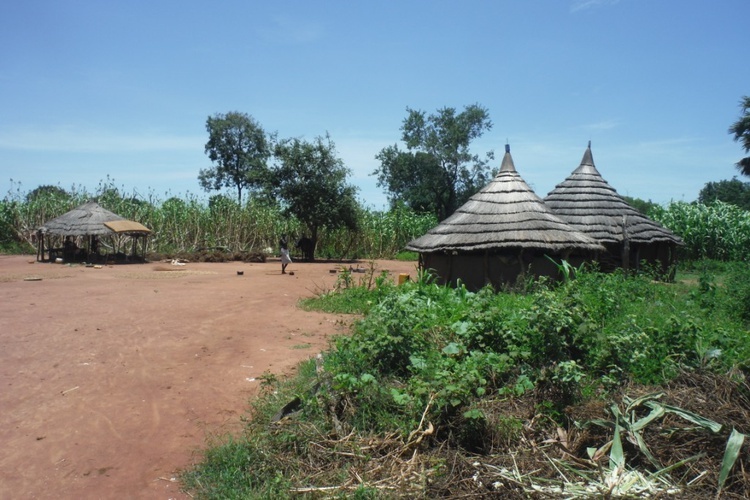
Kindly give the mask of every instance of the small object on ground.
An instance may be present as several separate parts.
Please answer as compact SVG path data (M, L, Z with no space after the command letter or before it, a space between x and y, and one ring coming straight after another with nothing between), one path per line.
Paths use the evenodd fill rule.
M410 275L406 273L400 273L398 279L398 284L401 285L410 280Z
M84 267L90 268L94 267L94 264L89 263L84 265L86 266Z
M26 277L25 276L24 281L41 281L42 279L41 277L31 276L30 277Z
M289 275L293 276L295 274L294 271L291 271L290 270Z
M58 257L58 258L55 259L55 263L60 264L64 263L63 262L63 259Z
M330 268L329 273L333 274L337 273L338 270L336 269L331 269Z
M33 260L29 260L28 262L29 264L33 264L37 261Z
M271 418L270 422L274 423L278 422L285 417L289 416L301 410L302 405L302 401L299 397L295 397L294 399L286 404Z
M244 275L244 271L237 271L237 275L240 276Z
M100 265L94 265L93 267L96 269L102 269L102 266Z

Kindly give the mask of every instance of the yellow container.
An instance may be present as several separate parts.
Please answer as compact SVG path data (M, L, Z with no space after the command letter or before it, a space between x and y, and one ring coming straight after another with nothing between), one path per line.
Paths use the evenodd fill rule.
M398 284L401 285L403 284L410 279L410 277L408 273L400 273L398 279Z

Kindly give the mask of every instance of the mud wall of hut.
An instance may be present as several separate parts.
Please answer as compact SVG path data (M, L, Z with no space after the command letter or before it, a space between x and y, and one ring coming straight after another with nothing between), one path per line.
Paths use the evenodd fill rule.
M521 280L530 277L539 277L543 276L556 280L562 277L556 264L548 259L543 252L527 250L520 252L453 254L447 253L424 253L421 257L422 267L432 272L436 277L437 283L444 285L456 286L459 281L470 291L477 291L487 285L491 285L498 290L508 286L514 286ZM574 265L578 265L583 261L583 257L567 256L566 260ZM565 257L553 254L551 257L558 262Z

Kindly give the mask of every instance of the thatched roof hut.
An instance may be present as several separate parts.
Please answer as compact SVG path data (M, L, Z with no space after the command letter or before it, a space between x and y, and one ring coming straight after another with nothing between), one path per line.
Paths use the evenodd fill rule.
M477 289L489 284L498 287L513 283L528 271L535 275L557 276L557 268L545 256L569 259L603 250L601 246L586 235L574 230L547 208L516 171L509 147L508 144L499 172L491 182L472 197L453 214L421 237L410 242L406 248L420 253L421 267L434 270L441 282L454 284L459 280L470 289Z
M58 254L62 254L62 248L55 248L50 242L54 237L65 238L67 242L72 242L74 238L79 240L87 238L87 257L98 251L96 247L99 237L106 236L125 235L133 237L133 254L135 251L137 238L141 237L145 238L151 231L140 223L128 220L112 212L105 209L95 202L88 202L58 217L47 222L37 229L38 239L38 247L37 258L44 261L45 247L45 240L47 240L47 248L50 260L54 260ZM70 260L71 256L69 254L65 260Z
M38 229L43 235L73 236L96 235L106 235L111 234L111 230L104 225L105 222L118 221L122 221L126 219L105 209L95 202L88 202L58 217L47 222Z
M657 265L666 273L674 262L675 247L684 244L680 238L664 227L639 212L625 201L603 178L595 166L590 141L580 164L567 178L545 197L544 201L551 210L574 228L604 245L607 251L598 256L603 270L610 270L615 267L636 268L644 261Z

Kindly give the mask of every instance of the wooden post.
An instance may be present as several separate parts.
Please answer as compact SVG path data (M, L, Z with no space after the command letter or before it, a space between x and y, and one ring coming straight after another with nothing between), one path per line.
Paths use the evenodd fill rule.
M622 254L622 265L625 275L627 275L629 270L630 264L630 245L629 238L627 232L627 215L623 215L622 230L623 241Z
M488 261L489 259L489 253L486 249L484 252L484 283L485 285L489 283L491 286L492 282L492 278L490 276L490 266Z
M520 267L520 275L519 275L523 281L525 281L526 275L526 269L523 258L524 249L522 248L521 248L518 255L518 259ZM518 281L518 277L517 276L516 281L517 282ZM511 284L515 286L515 283Z

